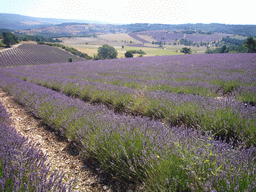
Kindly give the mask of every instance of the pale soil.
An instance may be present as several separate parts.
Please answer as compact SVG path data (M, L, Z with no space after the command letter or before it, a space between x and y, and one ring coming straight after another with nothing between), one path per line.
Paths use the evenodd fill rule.
M10 113L10 117L13 121L12 126L16 128L17 132L21 135L28 137L29 140L36 144L37 148L41 150L45 154L48 156L47 161L50 162L52 170L58 169L65 172L65 181L70 181L72 178L77 177L77 184L75 188L76 191L112 191L110 187L102 184L101 185L99 177L94 174L92 170L87 168L86 164L85 164L80 160L79 155L75 156L70 153L72 149L72 144L65 139L61 139L56 135L57 134L39 122L42 122L31 115L21 106L14 101L13 97L8 95L0 88L0 101L5 107L8 113Z
M23 44L21 43L17 44L14 45L10 47L12 48L5 48L1 50L0 51L1 52L7 51L18 47Z

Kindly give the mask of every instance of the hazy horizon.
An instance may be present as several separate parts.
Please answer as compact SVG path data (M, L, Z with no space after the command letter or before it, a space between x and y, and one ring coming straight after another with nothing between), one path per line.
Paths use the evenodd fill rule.
M252 25L256 25L256 21L254 18L254 13L253 6L248 6L248 4L236 3L233 1L223 1L217 0L213 2L198 0L191 1L163 0L134 0L130 1L114 0L105 1L97 0L92 1L72 0L10 0L3 5L0 6L0 13L20 14L20 15L43 18L65 19L98 21L104 23L122 24L141 23L175 24L198 23L206 24L211 23Z

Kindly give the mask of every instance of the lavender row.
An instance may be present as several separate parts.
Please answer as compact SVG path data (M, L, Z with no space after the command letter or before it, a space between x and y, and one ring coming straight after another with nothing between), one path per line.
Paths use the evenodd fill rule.
M255 105L256 101L256 78L255 69L256 65L255 54L216 54L212 55L199 55L177 56L168 56L126 59L122 59L107 61L88 61L83 63L69 64L59 64L47 66L24 68L18 69L20 72L36 75L43 75L63 77L67 77L79 80L99 82L106 84L118 85L127 87L142 88L147 87L147 91L156 91L160 90L173 93L194 94L204 96L217 97L230 96L245 103L249 102ZM17 69L8 69L11 73Z
M68 185L63 182L63 178L64 174L56 172L51 173L50 169L50 165L46 163L47 157L43 155L40 151L36 149L34 145L30 143L27 139L19 135L14 128L10 126L11 121L5 109L0 102L0 149L0 190L3 191L14 191L12 192L29 191L45 192L52 191L71 191L72 187L72 182Z
M200 57L196 56L186 57L162 57L147 59L124 59L109 61L90 61L82 63L66 64L54 64L47 67L43 66L38 66L26 68L22 67L13 69L3 69L2 72L6 74L24 79L68 94L77 96L83 100L111 105L117 110L129 111L135 114L137 113L152 117L156 117L164 119L173 125L185 124L206 131L212 131L223 138L234 138L243 142L248 146L252 144L256 144L255 131L256 118L255 114L256 108L249 103L245 105L235 100L234 97L218 97L214 98L206 97L190 94L186 94L182 88L182 82L177 82L169 80L164 80L169 67L176 72L189 74L189 70L184 72L186 68L193 64L194 70L199 70L207 72L209 82L189 82L183 83L189 90L193 91L207 87L212 90L219 89L223 86L229 89L236 85L228 82L235 82L243 84L248 84L248 87L234 88L233 93L238 93L237 96L246 96L250 102L255 100L255 86L250 86L255 78L253 69L255 62L254 54L231 54L226 57L215 55L212 57ZM184 94L167 93L167 91L160 91L164 87L175 89L175 84ZM121 78L124 85L114 85L108 82L112 81L117 83ZM211 63L214 61L221 62L215 58L224 59L223 65ZM159 88L156 92L148 91L148 86ZM224 83L217 86L210 84L214 79L218 82ZM228 76L227 69L236 73L236 77L232 74ZM190 79L196 78L189 75L182 77ZM151 85L148 79L153 79L155 78L160 80L151 80ZM94 81L101 75L101 80ZM152 64L158 61L157 67ZM199 76L201 80L207 76ZM232 63L233 69L230 63L236 61L237 63ZM247 64L246 68L242 62ZM160 78L160 71L163 71ZM194 63L196 58L197 63ZM172 62L172 65L167 63Z
M97 158L102 167L116 177L127 182L134 182L144 190L155 191L185 191L189 190L200 191L251 191L255 190L255 171L256 169L254 160L256 150L252 147L248 149L242 148L235 148L230 144L220 141L214 140L214 136L209 132L204 134L184 127L172 127L159 121L154 121L147 118L135 117L129 117L115 114L103 106L99 105L95 106L89 105L77 99L70 98L62 94L34 84L17 79L1 75L1 87L14 96L14 98L31 110L34 114L55 128L61 130L63 134L70 139L74 139L81 144L81 148L84 156Z
M19 47L7 50L0 53L0 67L10 67L24 65L31 65L48 64L53 63L68 62L68 58L72 58L74 62L75 61L84 61L84 59L80 58L60 49L43 45L29 44L23 44L19 46Z

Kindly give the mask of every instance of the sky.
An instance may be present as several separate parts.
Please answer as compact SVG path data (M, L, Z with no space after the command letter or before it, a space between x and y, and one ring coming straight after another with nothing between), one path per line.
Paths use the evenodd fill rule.
M108 23L122 23L126 24L135 23L151 23L172 24L195 23L214 23L237 24L251 24L256 25L255 12L255 0L173 0L4 0L0 0L3 1L0 6L0 13L12 13L35 17L50 18L76 19L100 21Z

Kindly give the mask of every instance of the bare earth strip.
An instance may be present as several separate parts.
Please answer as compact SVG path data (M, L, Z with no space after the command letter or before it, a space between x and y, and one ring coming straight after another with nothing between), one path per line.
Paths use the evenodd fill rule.
M0 52L1 52L7 51L18 47L23 44L21 43L19 44L14 45L10 48L6 48L2 50L0 50Z
M42 125L39 120L35 118L27 112L20 105L16 103L12 97L8 95L0 89L0 101L5 107L8 113L10 113L10 117L13 121L12 126L15 127L18 133L26 137L34 143L36 143L37 148L41 150L45 154L49 157L47 158L50 163L53 170L57 169L66 173L65 176L66 183L75 177L77 178L77 184L75 188L76 191L111 191L111 189L107 186L99 183L99 179L91 170L86 168L82 161L79 159L79 155L74 156L69 153L71 143L64 139L60 140L60 139L55 133L48 130L46 126Z

